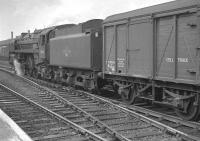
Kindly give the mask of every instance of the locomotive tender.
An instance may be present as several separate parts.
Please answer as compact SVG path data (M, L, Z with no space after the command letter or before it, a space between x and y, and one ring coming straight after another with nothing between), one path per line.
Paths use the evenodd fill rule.
M82 87L90 90L94 89L98 90L111 88L122 96L123 100L129 104L133 104L138 101L145 100L174 107L177 114L181 117L187 120L199 120L200 116L200 22L200 2L197 0L179 0L136 10L116 15L110 16L103 21L98 19L92 20L76 25L70 24L52 27L40 30L36 30L32 33L24 33L15 39L9 54L14 54L24 66L25 73L40 78Z

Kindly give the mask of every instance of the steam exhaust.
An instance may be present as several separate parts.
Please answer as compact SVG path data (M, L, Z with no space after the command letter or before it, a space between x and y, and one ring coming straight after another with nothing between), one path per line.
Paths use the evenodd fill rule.
M15 57L13 61L15 73L20 76L23 76L22 66L21 65L19 61L18 61Z

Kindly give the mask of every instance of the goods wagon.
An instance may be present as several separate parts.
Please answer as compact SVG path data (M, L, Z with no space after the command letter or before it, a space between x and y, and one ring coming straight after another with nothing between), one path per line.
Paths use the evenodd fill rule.
M14 47L14 40L13 39L10 39L6 40L0 41L0 60L3 61L8 61L9 60L10 52L12 52Z
M199 118L200 108L200 93L199 80L200 68L200 54L199 50L200 44L200 14L199 10L200 2L197 0L179 0L158 5L132 11L111 16L105 19L103 25L103 30L104 34L103 41L104 41L103 48L103 75L101 83L99 83L99 87L105 87L109 84L113 85L114 90L120 94L127 103L131 104L139 100L143 99L152 101L154 103L160 103L174 107L177 114L188 120Z
M9 58L9 47L7 46L0 46L0 59L3 60L8 60Z

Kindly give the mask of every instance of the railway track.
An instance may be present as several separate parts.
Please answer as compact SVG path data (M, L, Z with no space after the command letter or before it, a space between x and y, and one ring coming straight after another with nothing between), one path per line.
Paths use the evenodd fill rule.
M52 140L63 141L61 140L70 141L89 141L100 140L104 141L105 140L96 135L92 134L78 126L74 125L74 124L53 112L38 104L28 99L19 93L18 93L14 91L2 84L0 84L0 108L18 124L33 140L42 141L54 141Z
M77 108L72 105L69 103L64 103L55 97L53 97L46 91L42 90L38 87L34 87L34 86L11 74L10 76L4 74L4 79L2 75L1 77L2 72L0 73L1 79L2 77L1 82L5 85L21 94L28 99L36 103L41 105L50 111L57 114L58 115L64 119L68 120L70 122L79 127L84 131L90 132L89 133L97 136L102 140L106 141L115 140L119 140L117 136L113 136L113 132L107 128L106 129L104 128L89 117L85 115L82 111L77 111ZM125 138L120 136L121 140L128 140ZM5 80L9 80L10 81L3 81Z
M23 89L30 92L30 89L39 90L41 91L27 95L30 99L36 99L43 103L49 109L64 117L72 120L79 123L87 117L87 121L94 123L102 130L110 135L112 135L111 139L126 140L186 140L199 140L199 137L194 136L190 134L185 133L165 125L132 111L126 109L126 108L112 104L112 103L88 94L86 97L85 92L80 92L69 89L66 91L56 92L40 86L27 79L26 80L18 78L15 78L15 83L17 82L18 84L17 86L13 84L14 82L4 82L11 84L16 87L20 87L20 92ZM74 116L74 115L70 116L69 107L73 109L78 113L82 113L81 117L78 115ZM28 85L33 87L28 89L27 90ZM11 78L14 75L9 74ZM59 108L54 109L58 106ZM89 127L84 128L91 128Z
M45 83L47 84L46 86L50 88L61 96L66 99L69 99L71 102L84 109L89 105L90 101L93 101L93 103L100 103L103 105L105 105L105 103L109 105L114 105L116 104L121 106L119 107L123 107L122 109L124 108L138 113L164 124L169 126L180 131L192 136L197 136L193 139L197 140L200 140L200 123L196 122L185 121L180 119L180 118L157 112L147 109L137 106L132 106L128 105L128 106L121 102L114 100L106 99L103 97L96 96L83 91L72 90L74 89L72 88L68 88L66 87L62 89L60 88L56 88L51 84ZM44 82L43 80L43 84L45 85ZM106 112L109 113L109 110ZM103 120L105 120L106 119L101 119ZM41 80L40 83L42 83ZM101 118L101 117L99 118L100 120Z

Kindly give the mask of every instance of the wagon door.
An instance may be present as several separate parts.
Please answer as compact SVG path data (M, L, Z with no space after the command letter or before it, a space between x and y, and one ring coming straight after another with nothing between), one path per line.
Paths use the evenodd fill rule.
M192 81L196 80L197 62L197 53L198 41L199 35L197 27L197 18L196 13L186 13L188 14L183 14L166 17L164 17L157 19L157 67L156 74L158 78L162 78L173 79L179 80Z
M110 73L115 73L116 71L116 65L115 60L116 56L115 41L115 27L113 26L107 26L109 27L105 27L104 32L104 62L105 62L104 66L105 68L105 72Z
M137 76L145 78L148 78L152 76L152 64L153 57L152 53L153 49L153 24L150 17L145 19L139 19L130 23L129 28L129 38L128 57L128 74L132 76Z
M104 36L104 41L106 65L105 66L106 72L110 73L121 74L125 74L126 72L126 61L127 43L127 37L126 39L127 33L127 25L125 24L117 24L117 25L105 27Z
M197 63L197 58L198 54L197 50L199 38L199 32L197 26L197 18L196 13L192 13L194 14L185 14L177 16L177 59L176 57L177 64L176 62L177 68L177 74L174 75L179 79L190 80L194 80L196 79L197 67L196 69Z
M125 74L126 72L126 60L127 44L127 25L123 24L124 25L118 25L116 28L116 37L117 35L116 39L118 40L116 40L117 56L117 73L120 73Z
M174 17L172 16L168 16L170 17L165 17L157 19L157 29L156 27L157 35L157 45L156 43L157 49L157 63L156 74L159 78L164 77L169 78L173 78L174 76L174 67L175 45L175 31L176 27L175 26Z

